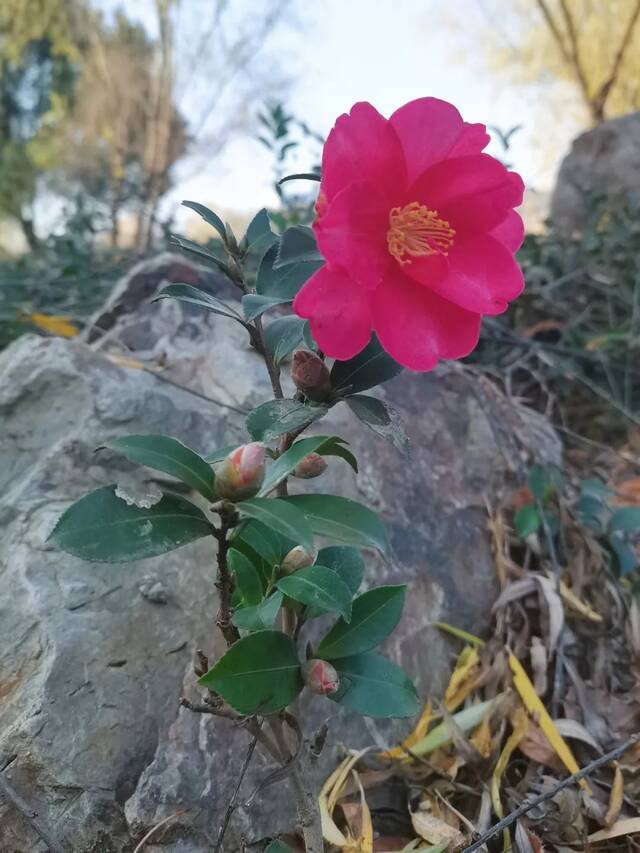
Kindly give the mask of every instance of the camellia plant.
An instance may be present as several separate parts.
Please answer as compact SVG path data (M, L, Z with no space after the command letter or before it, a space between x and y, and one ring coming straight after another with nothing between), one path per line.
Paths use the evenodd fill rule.
M157 297L181 300L239 323L266 366L274 396L247 415L248 443L200 455L169 435L139 435L117 438L106 445L134 462L168 474L190 487L197 497L189 501L169 491L158 500L136 501L111 484L98 489L67 508L50 536L55 547L88 561L120 562L150 558L208 536L217 555L218 626L228 650L212 665L202 651L196 654L195 672L203 692L200 703L181 700L188 709L241 721L261 748L285 767L278 778L290 779L307 851L319 851L324 847L316 793L310 785L304 725L293 705L303 690L369 717L410 717L419 711L419 700L410 678L394 663L375 651L400 620L405 592L404 586L370 587L361 592L366 570L362 549L390 556L384 523L367 507L341 496L316 492L288 494L290 477L298 483L322 476L330 456L358 471L357 460L343 439L334 435L302 435L335 405L347 405L361 422L408 453L408 442L397 413L379 398L365 393L407 369L430 370L441 359L460 358L477 344L482 314L499 314L522 289L522 276L513 256L523 237L522 221L513 209L522 201L522 180L483 151L489 140L483 125L465 123L452 105L426 97L403 106L387 120L365 102L339 118L324 147L322 173L289 177L321 181L313 229L297 225L275 234L265 209L257 214L240 242L215 213L195 202L184 202L215 228L225 250L222 255L177 237L178 244L211 262L242 292L242 312L213 294L185 284L168 285ZM312 647L307 626L330 613L336 621ZM281 374L289 362L295 394L286 397ZM292 303L294 313L282 313Z

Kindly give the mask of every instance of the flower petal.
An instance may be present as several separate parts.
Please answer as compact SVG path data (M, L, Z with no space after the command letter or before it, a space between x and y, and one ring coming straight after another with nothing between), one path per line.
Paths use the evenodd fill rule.
M524 223L520 215L515 211L509 211L504 220L490 232L492 236L506 247L509 251L514 253L518 251L522 244L524 239Z
M390 192L406 185L406 175L402 150L397 136L391 124L369 103L361 102L354 105L349 114L344 114L338 118L324 145L322 163L322 179L320 192L329 202L339 192L354 181L365 180L373 182L380 188L387 188Z
M439 359L466 357L475 347L479 337L481 316L463 309L408 278L399 270L386 278L373 294L372 311L374 328L384 349L399 363L412 370L427 371L435 367Z
M365 347L370 340L372 328L371 318L367 292L360 287L343 271L332 271L325 265L307 281L294 300L293 309L299 316L308 319L313 337L322 351L330 357L345 360L353 357Z
M426 97L409 102L394 112L389 120L400 140L405 158L409 182L412 182L428 168L447 157L452 149L461 138L464 128L464 123L460 114L454 106L437 98Z
M456 231L488 231L502 222L510 209L521 204L524 187L522 180L517 174L510 172L496 159L486 154L480 154L465 157L446 160L423 173L408 191L407 198L419 201L438 213L440 217L450 222Z
M447 257L449 271L442 277L434 278L431 269L425 262L431 258L415 258L402 269L404 273L444 298L469 311L484 314L498 314L506 310L509 301L518 296L524 288L523 275L511 252L490 235L471 233L455 239Z
M374 288L379 283L392 261L387 245L386 236L389 226L390 202L385 199L374 184L364 181L359 181L348 186L335 196L324 214L314 224L319 249L330 267L348 269L350 277L366 287Z
M465 122L462 134L459 139L448 154L448 158L454 158L472 155L481 153L491 140L484 124L477 123L473 124Z

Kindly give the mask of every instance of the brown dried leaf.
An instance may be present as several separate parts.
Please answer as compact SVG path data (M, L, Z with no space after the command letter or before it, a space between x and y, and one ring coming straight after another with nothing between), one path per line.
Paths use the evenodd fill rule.
M562 772L563 766L555 751L550 745L542 730L531 721L525 735L524 735L518 746L519 750L530 759L555 771Z
M531 640L531 645L530 654L534 686L538 695L543 696L547 691L548 684L547 671L549 662L546 647L540 638L534 636Z
M413 827L417 834L432 845L442 844L446 842L452 847L463 844L465 840L464 834L460 831L458 821L456 825L452 825L450 821L456 817L443 809L437 800L433 799L427 795L420 803L417 809L410 814Z

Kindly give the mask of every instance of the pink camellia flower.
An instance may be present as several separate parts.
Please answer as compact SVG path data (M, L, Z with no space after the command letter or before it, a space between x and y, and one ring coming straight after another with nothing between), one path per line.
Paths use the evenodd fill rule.
M477 344L482 316L502 313L523 288L523 275L513 256L523 241L522 218L512 209L522 202L523 181L490 155L481 153L490 140L484 125L465 123L454 105L434 98L420 98L399 108L387 121L370 103L359 103L337 121L324 146L321 183L314 228L325 265L309 279L294 300L294 312L310 321L312 334L321 349L330 357L346 360L363 350L374 330L385 350L399 363L418 372L432 369L440 359L460 358L470 353Z

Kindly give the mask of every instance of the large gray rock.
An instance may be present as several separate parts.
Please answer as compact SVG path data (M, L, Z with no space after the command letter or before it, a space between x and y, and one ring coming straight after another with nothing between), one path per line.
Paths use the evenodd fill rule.
M567 235L582 231L587 223L590 210L590 199L594 194L604 196L611 205L625 204L631 197L640 200L640 111L606 122L582 134L576 138L569 153L562 162L553 194L551 208L551 219L557 229Z
M165 817L186 809L146 850L198 852L210 850L248 741L247 733L225 722L177 709L180 694L196 696L189 660L198 643L214 658L221 650L213 625L215 609L211 547L201 541L159 558L122 566L90 565L52 550L44 541L63 508L90 489L115 481L131 485L154 482L154 475L95 447L116 434L164 431L203 451L244 438L242 413L270 395L263 365L247 345L241 325L173 303L141 304L133 300L119 314L106 335L92 345L26 336L0 355L0 525L0 765L14 790L27 801L52 836L65 840L70 851L130 852L146 830ZM405 419L413 445L413 461L407 465L394 449L353 423L345 406L337 406L319 431L335 431L352 441L362 469L357 479L338 459L315 485L359 499L378 510L389 524L395 557L389 565L369 559L369 581L409 583L406 612L386 651L414 675L423 694L441 691L455 650L430 624L440 618L477 632L485 631L495 590L494 568L486 526L486 500L497 500L523 460L559 460L559 441L541 417L517 407L461 369L445 369L429 376L403 375L386 386L386 393ZM341 713L326 699L314 703L311 728L330 718L329 746L316 774L326 773L336 745L389 744L402 724L384 725ZM280 786L274 786L248 811L239 809L231 837L255 840L291 826L294 816ZM0 793L0 851L21 853L46 850L21 812ZM270 770L269 762L257 757L244 789L246 796ZM148 371L124 364L122 356L147 361Z

